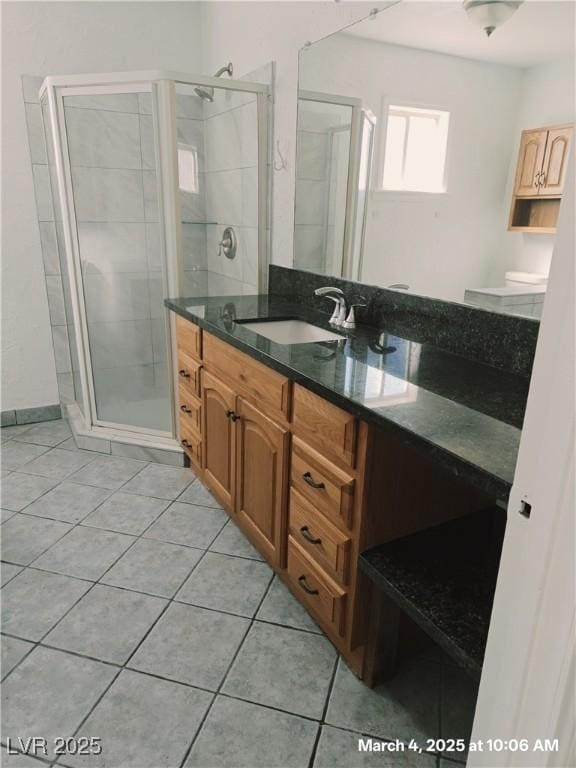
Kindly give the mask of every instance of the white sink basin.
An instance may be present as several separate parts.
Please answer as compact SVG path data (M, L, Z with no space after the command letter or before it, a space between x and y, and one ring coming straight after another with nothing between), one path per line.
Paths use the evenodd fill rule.
M240 323L246 328L279 344L289 345L296 344L338 340L344 338L342 335L333 332L299 320L294 319L290 320L277 320L245 322Z

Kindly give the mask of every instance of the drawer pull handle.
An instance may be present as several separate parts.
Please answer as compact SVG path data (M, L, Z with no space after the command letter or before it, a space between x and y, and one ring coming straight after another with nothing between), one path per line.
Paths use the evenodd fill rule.
M180 410L185 413L189 414L193 412L192 411L187 405L184 404L180 406Z
M310 588L306 583L306 576L302 574L298 579L299 584L303 590L307 593L311 595L319 595L319 590Z
M315 489L324 489L326 485L322 482L318 483L319 482L314 481L310 472L305 472L303 476L304 481L310 486Z
M182 446L186 448L192 448L191 444L185 439L184 438L181 442Z
M179 375L184 378L187 379L188 379L192 376L184 369L180 369L182 370L179 370Z
M311 535L307 526L300 527L300 532L303 538L310 543L317 545L321 544L322 540L319 538L315 538Z

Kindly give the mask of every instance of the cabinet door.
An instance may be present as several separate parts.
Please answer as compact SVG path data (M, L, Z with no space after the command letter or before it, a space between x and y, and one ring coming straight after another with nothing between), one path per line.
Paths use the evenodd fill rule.
M270 562L278 567L284 567L286 544L287 461L288 457L289 432L275 423L239 395L236 410L238 416L236 442L236 510L239 523Z
M547 130L538 130L534 131L523 131L519 153L515 187L515 196L535 196L539 194L539 184L546 148Z
M234 423L230 415L234 413L236 397L233 391L216 378L205 372L203 376L203 457L204 479L227 509L232 510L234 495L234 444L235 432Z
M565 127L563 128L553 129L548 132L548 137L543 165L543 172L540 191L541 195L557 196L562 194L566 172L568 165L568 158L572 136L572 127Z

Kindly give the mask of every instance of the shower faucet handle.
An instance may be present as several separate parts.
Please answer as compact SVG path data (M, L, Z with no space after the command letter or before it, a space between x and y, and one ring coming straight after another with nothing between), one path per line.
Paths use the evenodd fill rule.
M237 249L237 239L234 231L232 227L228 226L224 230L222 234L222 238L219 243L219 252L223 252L226 257L231 260L235 258Z

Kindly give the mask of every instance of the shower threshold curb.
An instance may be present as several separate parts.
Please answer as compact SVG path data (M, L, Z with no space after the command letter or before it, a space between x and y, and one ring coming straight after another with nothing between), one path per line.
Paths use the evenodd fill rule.
M119 457L150 461L176 467L184 467L188 464L185 454L176 439L148 438L124 435L98 427L98 434L86 427L83 416L77 404L64 405L66 414L75 442L79 448Z

